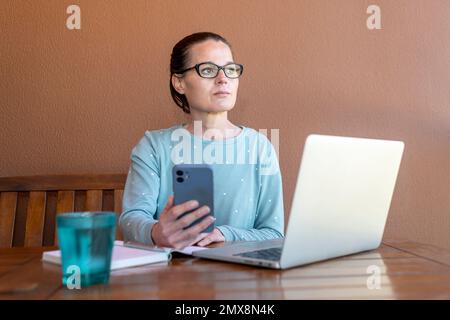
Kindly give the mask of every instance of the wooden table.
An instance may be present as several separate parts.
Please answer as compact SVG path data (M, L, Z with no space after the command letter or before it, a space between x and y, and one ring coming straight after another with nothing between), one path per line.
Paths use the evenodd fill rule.
M391 241L387 240L377 250L281 271L213 261L178 255L168 264L152 265L113 271L108 285L97 285L76 290L70 290L62 286L60 266L41 262L41 252L55 248L22 248L0 249L0 299L348 299L450 299L450 252L430 245L404 241Z

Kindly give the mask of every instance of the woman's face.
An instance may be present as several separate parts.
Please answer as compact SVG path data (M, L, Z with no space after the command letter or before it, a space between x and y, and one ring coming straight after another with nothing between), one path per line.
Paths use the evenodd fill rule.
M184 73L181 78L172 76L172 82L176 90L181 94L185 94L189 103L191 111L209 112L213 113L227 111L231 110L234 106L236 101L239 82L239 79L231 79L226 77L223 70L220 70L216 78L203 78L198 75L194 68ZM204 62L212 62L219 66L223 66L231 62L234 62L230 48L224 43L220 41L210 40L195 44L189 49L189 56L186 68L190 68L197 64ZM224 91L229 94L217 94Z

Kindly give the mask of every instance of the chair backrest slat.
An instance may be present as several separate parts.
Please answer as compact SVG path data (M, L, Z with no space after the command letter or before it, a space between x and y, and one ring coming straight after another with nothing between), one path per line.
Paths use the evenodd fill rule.
M114 212L116 213L117 217L119 217L122 211L122 207L123 191L125 190L121 189L118 189L114 191ZM118 223L117 222L116 231L116 239L119 240L123 240L123 239L120 228Z
M16 213L17 199L17 192L2 192L0 195L0 247L11 247L13 243L13 237L15 217Z
M75 193L76 192L72 191L62 190L64 191L58 191L57 202L56 210L56 214L60 214L74 211L74 197ZM58 241L58 237L56 227L56 221L55 223L55 231L54 244L57 245Z
M25 234L25 238L24 245L27 247L31 247L42 246L45 217L46 199L46 192L36 191L31 191L30 194L27 211L26 227Z
M56 212L58 214L60 213L73 212L74 208L74 191L70 191L64 190L66 191L59 191L58 194Z
M102 209L102 205L103 199L102 194L102 190L88 190L86 193L86 198L85 211L101 211Z

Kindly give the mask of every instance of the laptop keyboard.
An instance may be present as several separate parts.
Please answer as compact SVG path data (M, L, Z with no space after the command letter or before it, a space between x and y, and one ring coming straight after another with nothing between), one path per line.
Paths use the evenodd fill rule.
M236 254L233 255L235 256L239 256L265 260L276 261L280 260L281 256L282 248L280 247L275 247L273 248L265 249L247 252Z

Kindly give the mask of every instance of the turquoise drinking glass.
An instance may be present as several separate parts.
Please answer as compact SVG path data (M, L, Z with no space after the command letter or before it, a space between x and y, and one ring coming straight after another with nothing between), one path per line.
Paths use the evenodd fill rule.
M88 286L94 284L108 283L109 281L112 252L115 238L116 216L115 212L76 212L59 214L56 216L59 246L61 252L62 278L63 285L67 285L68 281L75 281L79 280L81 286ZM76 280L77 276L81 277Z

